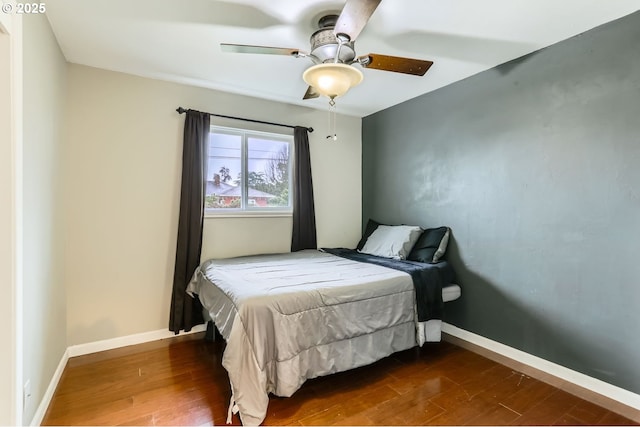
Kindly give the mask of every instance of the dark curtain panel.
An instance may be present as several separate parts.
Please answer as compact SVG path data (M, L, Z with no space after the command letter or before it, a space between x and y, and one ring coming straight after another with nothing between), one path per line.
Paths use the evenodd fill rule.
M294 148L295 152L293 188L293 226L291 251L298 251L304 249L317 249L314 201L309 146L308 133L307 128L301 127L294 127Z
M181 330L190 331L193 326L204 323L201 304L197 298L191 298L186 292L186 288L192 276L200 261L201 250L205 192L206 186L205 182L210 120L210 114L189 110L186 114L184 131L181 194L175 265L169 329L177 334Z

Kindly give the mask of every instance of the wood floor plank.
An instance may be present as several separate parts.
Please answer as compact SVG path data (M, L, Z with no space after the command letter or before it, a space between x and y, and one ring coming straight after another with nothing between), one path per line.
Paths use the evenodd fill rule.
M427 421L443 413L444 409L433 403L418 396L410 395L403 395L371 408L362 413L371 420L374 425L426 425Z
M514 374L513 370L503 365L495 364L494 366L481 372L468 371L466 376L461 379L458 379L459 383L470 396L474 396L484 391ZM450 378L449 373L446 377Z
M367 416L362 413L357 414L352 416L349 416L343 419L336 421L333 425L339 426L343 425L350 426L361 426L376 425Z
M454 387L446 390L431 397L430 401L434 403L448 411L452 411L462 406L466 406L473 400L473 396L469 395L465 389L461 385L457 385Z
M596 425L605 415L609 411L599 406L586 401L581 401L573 408L568 412L568 415L577 420L582 424L587 425Z
M451 405L441 414L429 421L429 425L466 425L470 419L478 418L477 422L482 422L481 418L477 416L488 413L495 405L491 404L480 397L474 397L464 401L460 400L458 405Z
M526 412L520 417L516 419L513 424L518 425L552 425L579 403L580 399L572 395L561 390L555 390L553 393Z
M494 404L488 411L471 418L464 425L488 425L492 426L503 425L508 425L521 415L499 404Z
M574 426L591 425L589 424L584 422L568 414L564 414L560 419L556 421L553 425L558 426Z
M524 414L541 401L545 399L557 389L552 386L537 380L531 380L514 391L511 395L507 396L500 401L500 403L520 414Z
M615 413L452 344L443 342L401 352L370 365L349 371L307 381L293 396L286 398L271 396L265 425L506 425L510 424L529 425L574 424L603 425L639 425ZM42 425L225 425L231 393L227 375L221 363L224 346L222 342L205 342L200 333L73 358L67 364L43 421ZM235 414L232 425L240 425L239 417Z
M425 372L420 372L409 378L399 379L394 378L389 380L388 385L399 394L403 395L419 393L426 399L427 399L456 386L454 382L443 376L433 376Z
M597 423L597 425L613 426L622 425L638 425L631 420L616 413L611 412L607 411L603 416Z
M531 381L536 381L520 373L512 372L512 374L505 377L499 381L489 386L478 394L480 396L489 401L503 406L508 408L512 411L521 415L522 413L511 408L503 403L503 401L507 400L522 388L527 386Z
M150 426L154 425L153 418L153 414L148 414L143 416L132 419L126 419L122 422L118 424L113 423L113 425L124 426Z

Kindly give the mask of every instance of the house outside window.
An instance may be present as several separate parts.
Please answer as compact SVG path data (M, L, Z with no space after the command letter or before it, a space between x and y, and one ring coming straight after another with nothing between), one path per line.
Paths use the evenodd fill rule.
M223 214L262 213L291 213L292 209L291 193L291 180L293 139L292 135L287 135L216 126L212 126L209 139L205 202L205 212L210 215Z

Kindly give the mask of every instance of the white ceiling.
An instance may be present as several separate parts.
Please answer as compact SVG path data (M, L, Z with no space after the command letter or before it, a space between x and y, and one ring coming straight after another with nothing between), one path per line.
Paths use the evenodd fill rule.
M327 109L327 98L302 101L307 86L301 77L304 70L312 64L308 59L283 56L223 53L219 46L220 42L294 48L309 52L309 36L317 27L317 19L329 11L340 12L345 1L318 0L46 0L47 15L64 54L69 62L111 70L323 109ZM356 42L357 55L375 53L431 60L435 62L424 78L370 69L364 71L364 82L337 100L338 112L359 116L365 116L423 94L575 35L640 9L640 0L385 0L380 4Z

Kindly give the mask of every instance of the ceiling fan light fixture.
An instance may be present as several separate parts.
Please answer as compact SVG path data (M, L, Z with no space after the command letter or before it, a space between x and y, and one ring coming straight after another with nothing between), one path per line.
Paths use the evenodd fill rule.
M361 71L354 67L346 64L336 63L324 63L315 65L307 69L303 74L303 80L309 85L313 87L322 95L332 98L342 96L351 88L359 84L363 79L363 75Z

